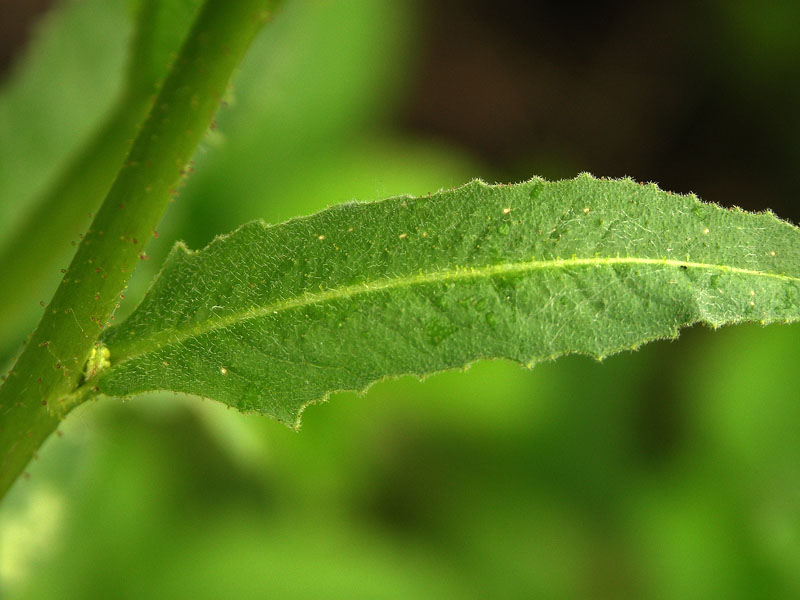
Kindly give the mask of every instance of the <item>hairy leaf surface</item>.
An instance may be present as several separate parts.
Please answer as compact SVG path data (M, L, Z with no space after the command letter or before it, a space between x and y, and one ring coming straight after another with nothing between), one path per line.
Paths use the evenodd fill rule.
M693 196L675 195L628 180L604 181L584 174L573 180L550 183L537 179L511 186L491 186L478 182L423 198L400 197L378 202L346 204L275 226L252 222L196 252L178 244L145 299L125 323L109 330L102 341L110 351L110 365L91 381L102 393L120 396L151 390L171 390L207 396L242 410L262 412L296 427L303 408L339 390L362 390L378 379L406 374L423 375L486 358L507 358L528 366L572 352L601 358L655 339L675 337L680 328L700 321L714 326L745 321L795 321L800 315L800 230L770 214L752 214L703 203Z

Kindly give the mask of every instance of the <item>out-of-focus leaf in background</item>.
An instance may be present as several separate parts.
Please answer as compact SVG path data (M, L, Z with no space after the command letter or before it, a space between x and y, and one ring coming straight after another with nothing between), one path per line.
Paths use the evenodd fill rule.
M3 135L0 148L0 235L8 236L57 172L75 150L90 137L93 127L111 107L124 78L126 47L131 31L131 19L118 3L78 2L60 7L45 15L36 26L35 39L9 73L5 74L0 102L0 129Z
M572 357L526 371L500 361L420 382L405 379L376 385L365 397L344 394L305 412L302 433L195 398L152 395L121 403L105 399L76 409L0 507L0 596L27 598L324 598L328 597L789 598L800 596L800 443L794 433L800 410L791 376L800 356L797 327L744 327L718 331L689 330L675 343L658 344L599 363ZM276 222L341 201L434 191L479 176L487 179L572 176L579 171L657 181L667 188L798 218L789 198L797 185L796 160L798 69L786 56L787 35L762 52L763 40L778 39L770 9L736 1L683 9L670 3L618 3L578 14L555 3L536 3L537 20L522 18L515 3L290 0L247 57L217 124L196 158L195 172L168 214L122 305L129 312L176 238L197 247L255 217ZM25 199L90 130L121 81L129 23L124 5L87 0L59 5L36 37L31 51L62 41L77 52L54 51L69 63L46 73L9 115L20 141L34 166L0 183ZM62 116L40 91L74 87L76 113ZM33 70L24 56L6 80L0 107ZM26 208L3 197L0 207L7 233ZM798 6L782 1L780 22L800 23Z

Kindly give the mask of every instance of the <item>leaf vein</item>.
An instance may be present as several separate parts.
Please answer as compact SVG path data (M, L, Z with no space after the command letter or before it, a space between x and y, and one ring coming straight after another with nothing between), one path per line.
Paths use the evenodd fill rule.
M462 280L486 278L496 276L520 274L549 269L565 269L589 267L612 267L616 265L643 265L705 270L741 275L764 277L789 282L800 283L800 277L725 265L695 262L684 260L631 257L595 257L563 259L538 260L442 270L403 276L398 276L313 292L274 302L261 307L219 316L186 330L159 331L143 337L128 345L112 348L112 366L134 359L155 349L181 344L186 340L231 327L241 322L293 309L339 300L348 299L354 296L413 286Z

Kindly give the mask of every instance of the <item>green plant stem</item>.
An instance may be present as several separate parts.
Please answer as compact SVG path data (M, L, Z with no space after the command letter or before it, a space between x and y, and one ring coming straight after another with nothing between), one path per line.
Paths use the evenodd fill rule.
M271 14L276 0L207 0L185 43L173 65L130 152L38 326L0 390L0 496L5 493L46 438L55 430L60 419L77 404L71 394L81 381L85 365L101 331L109 324L126 284L169 201L187 163L218 108L231 75L258 30Z
M177 55L180 41L185 38L199 6L194 6L196 0L189 1L183 10L173 13L169 26L175 33L174 39L157 30L160 20L165 17L160 13L161 0L142 0L136 20L123 93L96 132L47 188L22 223L0 247L0 268L4 285L0 287L0 322L5 326L0 340L0 364L5 365L19 351L23 337L34 327L38 318L35 307L42 299L52 297L60 279L57 269L66 265L74 253L79 234L87 229L95 212L106 196L153 102L170 66L169 56Z

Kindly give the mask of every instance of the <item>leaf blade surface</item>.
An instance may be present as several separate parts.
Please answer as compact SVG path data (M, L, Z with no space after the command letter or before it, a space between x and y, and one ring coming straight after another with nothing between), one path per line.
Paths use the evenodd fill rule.
M178 245L145 299L125 323L109 330L103 340L111 354L111 365L94 383L103 394L124 395L159 389L185 392L217 399L241 410L262 412L296 427L304 406L324 399L333 391L362 390L378 379L408 374L421 376L486 358L507 358L528 366L571 352L601 358L655 339L675 337L680 328L701 321L713 326L744 321L795 321L800 315L800 231L770 214L751 214L703 203L692 196L675 195L627 180L601 181L586 175L552 184L538 179L512 186L489 186L478 182L423 198L401 197L374 203L338 205L318 214L273 226L251 222L196 253Z

